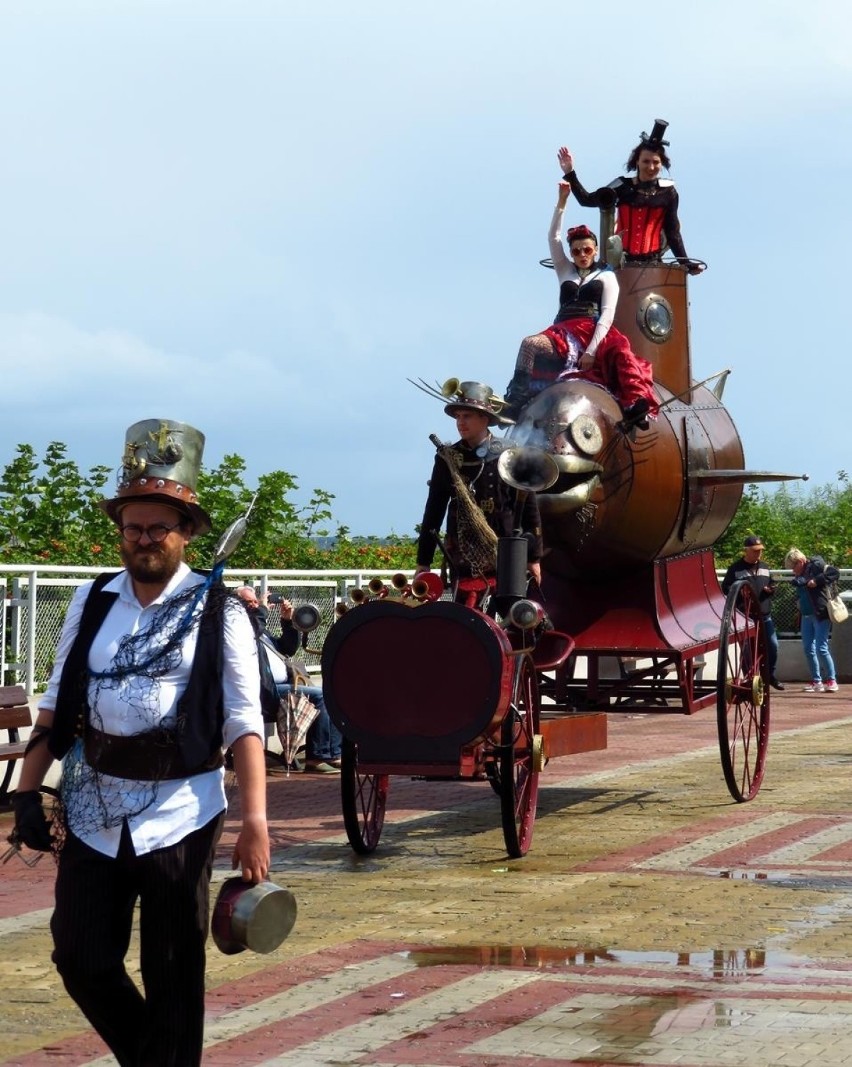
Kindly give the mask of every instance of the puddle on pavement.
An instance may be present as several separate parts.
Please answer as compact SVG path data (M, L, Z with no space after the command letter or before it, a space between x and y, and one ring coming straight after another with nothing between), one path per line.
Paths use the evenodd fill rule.
M454 965L551 969L562 969L610 966L686 968L721 978L732 978L808 965L808 958L760 948L726 949L688 953L679 953L660 951L634 951L604 948L533 946L429 946L402 952L403 956L419 967Z
M474 1047L478 1056L505 1055L507 1046L524 1055L547 1044L550 1062L625 1064L686 1062L700 1064L756 1062L747 1045L763 1055L788 1037L818 1053L807 1062L819 1062L826 1035L845 1023L846 1016L833 1014L824 1018L821 1005L800 1000L820 963L814 959L755 947L682 953L606 949L601 947L503 946L432 946L415 948L401 954L417 966L461 965L487 967L539 968L556 977L582 971L566 990L565 998L515 1021L509 1031L477 1041ZM795 989L791 1002L741 996L741 988L763 990L769 982L781 980L775 990ZM597 983L591 972L601 970Z
M749 881L775 887L823 891L852 891L852 876L805 873L799 873L788 871L757 871L734 869L724 869L714 873L723 879Z

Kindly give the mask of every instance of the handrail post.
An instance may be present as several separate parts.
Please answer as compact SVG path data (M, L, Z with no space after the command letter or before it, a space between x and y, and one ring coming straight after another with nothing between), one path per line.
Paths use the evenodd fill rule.
M28 614L27 623L27 636L28 652L26 662L26 681L25 688L28 696L33 695L35 688L36 634L37 596L38 572L34 569L29 576Z

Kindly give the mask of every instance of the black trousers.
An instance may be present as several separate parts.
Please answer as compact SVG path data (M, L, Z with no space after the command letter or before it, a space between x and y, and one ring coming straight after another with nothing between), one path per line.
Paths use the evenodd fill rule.
M60 855L55 891L56 907L50 923L54 942L53 960L68 992L109 1047L122 1067L192 1067L201 1063L203 1040L206 943L209 917L209 889L214 851L224 822L224 812L175 845L136 857L126 823L116 859L106 857L69 833ZM144 993L140 991L127 973L124 962L130 940L134 907L138 899L140 911L140 964Z

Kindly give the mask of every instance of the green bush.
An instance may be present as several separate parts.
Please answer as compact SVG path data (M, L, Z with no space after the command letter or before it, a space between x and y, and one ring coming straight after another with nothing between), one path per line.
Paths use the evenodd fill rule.
M347 528L339 525L333 530L332 493L316 488L306 505L295 504L289 497L299 489L295 475L279 470L260 476L255 491L245 484L245 461L237 455L228 455L216 469L200 471L197 495L212 518L212 532L192 542L187 551L187 562L202 567L212 564L217 541L225 529L252 506L244 538L229 561L234 567L284 569L329 569L344 568L406 570L414 567L415 541L406 537L351 537ZM117 529L97 503L113 494L107 486L111 468L99 466L84 474L68 456L65 444L52 441L40 463L31 445L17 445L15 457L5 468L0 479L0 563L119 566ZM320 548L316 539L333 537L332 547Z
M416 560L416 539L408 536L351 536L349 529L333 521L333 493L315 488L306 504L297 504L290 498L299 488L296 476L281 470L260 476L255 490L245 484L246 462L237 455L227 455L217 468L199 473L198 495L212 517L213 531L190 544L186 557L192 565L210 566L219 535L253 504L245 536L229 562L235 567L281 569L316 569L413 570ZM108 466L94 467L84 474L69 457L64 443L51 442L40 462L31 445L21 444L0 477L0 562L114 566L120 564L115 527L97 503L110 494ZM714 548L717 565L722 568L740 556L744 537L758 532L766 543L765 557L770 566L781 569L788 548L796 546L807 554L818 553L838 567L852 567L852 489L847 472L840 470L835 485L810 488L786 482L770 492L753 485L747 487L733 522ZM330 547L320 547L325 539L331 539Z
M852 568L852 489L847 472L841 469L837 476L837 484L808 488L798 483L783 483L771 492L753 485L747 487L734 520L713 549L720 568L740 557L745 536L759 534L765 542L764 558L772 568L783 568L785 556L791 547L797 547L807 555L818 554L840 568Z

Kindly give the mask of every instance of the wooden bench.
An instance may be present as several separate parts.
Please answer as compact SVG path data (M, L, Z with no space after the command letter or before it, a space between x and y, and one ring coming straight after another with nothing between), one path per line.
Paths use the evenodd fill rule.
M0 807L8 807L9 789L16 761L23 757L26 747L26 741L20 740L19 728L32 726L32 718L25 690L19 685L0 687L0 732L6 731L7 742L0 741L0 763L6 764L0 789Z

